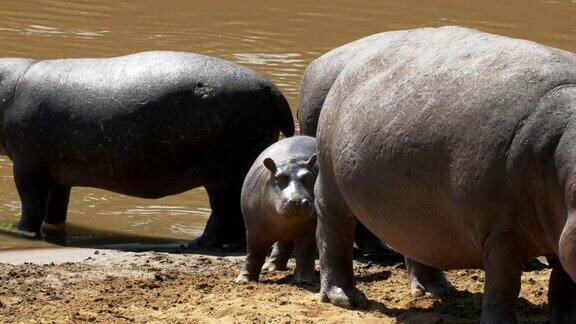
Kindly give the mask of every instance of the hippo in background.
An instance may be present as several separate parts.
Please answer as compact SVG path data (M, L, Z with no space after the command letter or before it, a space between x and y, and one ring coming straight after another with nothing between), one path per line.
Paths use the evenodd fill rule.
M289 105L277 87L254 71L223 60L196 54L176 52L145 52L115 58L89 59L36 60L9 58L0 59L0 150L14 162L14 179L24 208L17 229L24 233L38 233L42 223L65 223L70 190L74 186L94 187L136 197L155 198L176 194L201 186L206 187L212 211L203 235L195 242L195 246L216 246L228 243L243 244L244 228L240 207L240 191L246 172L259 153L278 139L280 129L286 137L294 134L294 125Z
M293 251L295 252L296 264L294 282L315 283L314 266L317 251L315 238L316 216L313 203L314 199L313 191L317 173L316 164L316 139L308 136L296 136L279 141L263 151L253 164L246 177L242 190L241 206L246 226L247 254L245 268L235 280L236 284L257 281L263 267L266 256L272 246L276 242L269 261L264 267L269 270L284 270Z
M576 54L534 43L458 27L443 27L391 32L371 37L369 48L350 59L331 87L318 123L317 140L319 173L315 189L315 201L318 218L317 234L321 267L321 299L347 308L362 305L366 297L355 287L352 263L353 228L357 218L370 230L408 258L437 269L482 268L487 272L480 322L485 323L514 323L523 261L542 255L550 255L552 270L548 295L552 323L576 323L576 171Z

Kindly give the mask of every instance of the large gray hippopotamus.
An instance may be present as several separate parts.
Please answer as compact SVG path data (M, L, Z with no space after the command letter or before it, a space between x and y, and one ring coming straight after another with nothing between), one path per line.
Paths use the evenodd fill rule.
M380 38L383 34L376 34L339 47L328 52L313 61L306 69L302 77L299 92L298 119L301 134L314 137L317 135L317 128L321 110L332 86L349 61L355 56L370 48L376 40ZM442 271L410 259L406 257L405 262L410 282L410 288L412 296L421 296L427 294L437 296L443 296L452 293L454 288L446 279ZM357 223L355 230L355 243L361 253L380 259L384 258L388 261L398 259L398 255L391 251L382 244L381 240L364 227L362 223Z
M576 323L576 54L526 41L498 36L460 27L441 27L384 33L368 38L370 46L347 62L329 90L319 121L317 135L319 174L315 189L315 202L318 215L317 237L321 264L321 299L347 308L363 304L365 296L355 288L352 261L354 225L358 219L371 231L407 257L425 265L443 269L466 268L485 268L486 274L481 323L510 323L516 321L515 310L523 261L542 255L550 255L553 269L550 280L549 299L552 322Z
M14 163L14 178L23 206L21 219L17 227L22 232L38 232L42 222L60 223L65 221L70 189L74 186L90 186L142 198L156 198L180 193L202 185L207 189L212 211L203 235L196 243L201 246L243 242L244 226L240 209L240 193L243 179L253 161L261 151L277 140L280 130L287 136L293 136L294 126L291 111L281 92L269 81L251 70L223 60L196 54L172 52L146 52L116 58L96 59L30 60L10 58L0 59L0 148Z

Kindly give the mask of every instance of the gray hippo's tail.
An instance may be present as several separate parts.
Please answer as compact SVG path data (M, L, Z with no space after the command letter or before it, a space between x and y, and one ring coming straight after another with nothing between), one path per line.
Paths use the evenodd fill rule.
M273 86L274 87L270 87L271 98L276 114L278 125L281 131L285 137L291 137L295 134L295 129L293 116L289 105L286 99L279 89Z

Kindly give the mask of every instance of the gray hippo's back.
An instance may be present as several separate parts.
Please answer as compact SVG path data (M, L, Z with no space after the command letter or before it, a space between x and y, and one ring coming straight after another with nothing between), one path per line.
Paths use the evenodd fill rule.
M518 201L510 178L531 143L530 134L521 131L525 125L539 124L534 118L541 99L556 89L576 84L576 55L527 41L512 39L457 27L442 27L383 34L374 46L356 55L342 70L327 96L320 119L318 133L319 160L321 173L332 174L347 205L362 223L408 257L439 267L474 267L482 264L482 244L487 230L500 221L514 228L513 219L499 220L500 215Z
M43 170L65 184L92 186L140 196L153 196L179 192L199 185L207 179L218 177L224 178L242 168L247 169L257 154L275 140L280 128L290 136L293 128L289 108L283 96L274 85L253 71L223 60L190 53L164 52L146 52L116 58L96 59L71 59L39 61L32 65L21 78L16 88L13 104L4 112L4 141L6 153L13 159L41 165ZM157 192L138 192L138 188L165 188Z

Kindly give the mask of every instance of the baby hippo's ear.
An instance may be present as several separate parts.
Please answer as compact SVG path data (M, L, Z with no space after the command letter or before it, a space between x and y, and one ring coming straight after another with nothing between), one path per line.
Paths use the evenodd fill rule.
M311 170L315 170L316 169L317 155L316 153L312 155L306 163L307 167Z
M264 166L273 173L275 172L277 168L275 163L272 158L265 158L263 162Z

